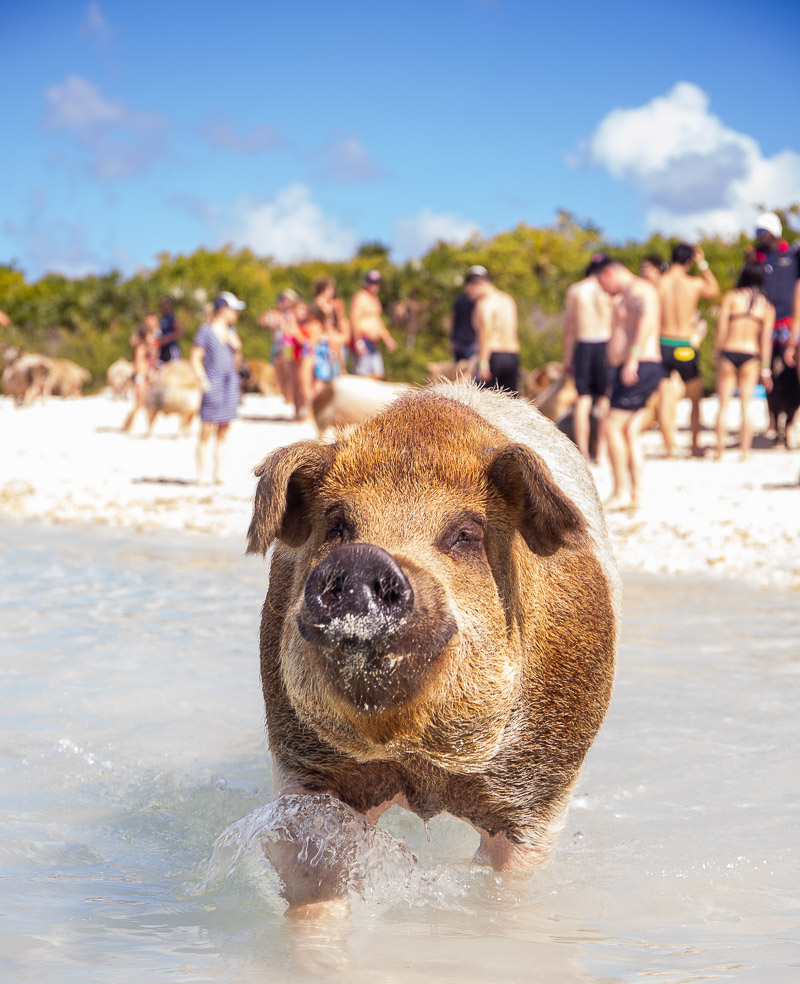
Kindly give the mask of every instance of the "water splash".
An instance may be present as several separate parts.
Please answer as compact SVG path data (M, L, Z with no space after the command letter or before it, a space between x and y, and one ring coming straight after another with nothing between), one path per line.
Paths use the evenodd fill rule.
M461 908L456 899L463 899L479 876L474 869L460 871L450 866L425 867L409 848L385 829L367 822L363 816L329 793L308 795L286 795L257 809L228 827L216 841L201 889L206 890L213 882L231 877L240 862L258 848L258 861L271 873L273 869L269 861L270 846L290 841L299 846L297 858L315 868L335 864L344 866L347 871L345 885L348 892L356 898L375 904L399 903L418 906L434 903L445 908Z

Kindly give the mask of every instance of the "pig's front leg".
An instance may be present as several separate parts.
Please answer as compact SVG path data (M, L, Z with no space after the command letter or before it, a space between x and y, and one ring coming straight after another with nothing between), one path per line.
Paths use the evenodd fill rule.
M264 851L283 883L283 894L290 907L289 916L327 915L344 908L349 884L361 875L362 862L368 854L372 862L376 852L384 853L387 864L401 857L405 866L413 867L417 861L406 848L385 831L379 830L373 825L383 810L372 810L368 819L332 794L312 792L293 781L282 783L270 808L270 820L261 837Z

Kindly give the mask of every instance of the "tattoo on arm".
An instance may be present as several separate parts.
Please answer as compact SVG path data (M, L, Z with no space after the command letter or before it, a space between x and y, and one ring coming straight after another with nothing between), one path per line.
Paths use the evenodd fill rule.
M645 307L643 300L638 296L635 295L628 298L627 307L630 313L637 322L641 321L644 313Z

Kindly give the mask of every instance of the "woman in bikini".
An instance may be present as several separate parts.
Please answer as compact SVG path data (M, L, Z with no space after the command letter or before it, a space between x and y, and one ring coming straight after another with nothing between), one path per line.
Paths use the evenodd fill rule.
M133 355L135 398L134 406L127 417L121 429L125 432L130 432L135 417L144 404L144 399L148 386L149 379L158 358L158 344L157 340L158 318L154 313L150 313L145 316L143 324L135 332L131 339L131 345L133 349Z
M752 427L749 417L748 408L755 387L761 378L767 391L771 390L771 352L775 310L763 294L764 268L760 263L746 263L735 289L727 292L722 301L718 322L715 344L715 353L717 360L717 390L719 398L719 409L716 426L717 442L717 459L721 459L724 446L724 424L728 405L737 385L740 393L742 425L740 439L741 457L746 459L752 443Z

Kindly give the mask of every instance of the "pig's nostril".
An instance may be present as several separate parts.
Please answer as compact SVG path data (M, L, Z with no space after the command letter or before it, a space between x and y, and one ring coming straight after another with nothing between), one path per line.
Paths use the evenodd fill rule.
M348 579L344 573L334 573L327 577L320 593L320 599L322 603L329 606L339 601L346 592L347 584Z
M376 579L372 586L372 591L375 598L381 603L388 606L394 606L399 602L401 595L397 581L393 578L387 578L384 577Z

